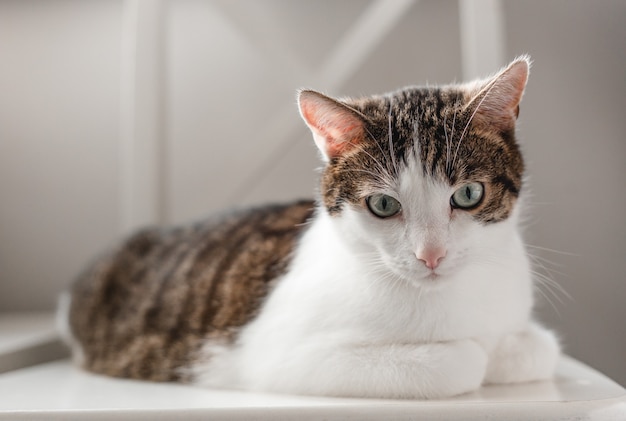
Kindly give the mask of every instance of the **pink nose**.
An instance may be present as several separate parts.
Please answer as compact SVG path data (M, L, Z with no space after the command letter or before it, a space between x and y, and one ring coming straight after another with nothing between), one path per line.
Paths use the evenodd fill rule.
M446 256L447 250L443 248L436 247L434 248L425 248L420 250L415 253L417 259L423 261L426 267L432 270L436 269L440 264L442 259Z

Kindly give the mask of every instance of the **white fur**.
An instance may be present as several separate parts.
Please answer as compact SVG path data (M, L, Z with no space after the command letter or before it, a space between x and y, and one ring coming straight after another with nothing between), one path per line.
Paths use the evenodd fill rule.
M64 343L65 343L71 348L71 355L75 363L80 366L84 361L84 352L79 342L73 336L69 322L71 317L69 317L72 298L70 292L66 291L59 294L57 305L56 320L56 329Z
M554 335L531 321L532 283L529 263L518 229L518 216L515 212L504 222L481 225L463 211L450 211L449 200L455 188L420 175L419 163L413 161L384 193L394 196L403 204L402 216L380 220L363 208L346 205L340 216L330 216L321 208L299 244L289 270L269 297L258 317L243 330L237 343L231 346L206 344L203 358L191 367L199 385L290 393L387 398L438 398L469 392L488 382L505 383L549 378L552 374L559 350ZM444 246L448 253L436 270L436 278L414 255L423 246Z

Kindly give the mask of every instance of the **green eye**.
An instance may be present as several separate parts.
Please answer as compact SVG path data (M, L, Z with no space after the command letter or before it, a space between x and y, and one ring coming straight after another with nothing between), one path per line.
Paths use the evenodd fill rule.
M366 202L369 209L375 216L382 218L387 218L396 215L401 209L401 204L397 200L390 196L383 194L375 194L366 198Z
M462 187L455 191L451 198L451 207L456 208L467 209L472 208L479 204L484 194L484 188L482 184L477 182L473 182L463 185Z

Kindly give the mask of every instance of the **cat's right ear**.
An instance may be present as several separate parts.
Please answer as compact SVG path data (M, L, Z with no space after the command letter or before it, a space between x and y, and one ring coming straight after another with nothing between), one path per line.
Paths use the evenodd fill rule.
M300 114L312 132L316 144L326 161L346 153L362 141L366 132L364 117L359 112L336 100L312 90L301 90L298 95L298 102Z

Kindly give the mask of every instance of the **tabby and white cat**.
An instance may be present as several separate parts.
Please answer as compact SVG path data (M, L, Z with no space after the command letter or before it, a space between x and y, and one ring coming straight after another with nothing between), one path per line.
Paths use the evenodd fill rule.
M528 57L521 57L493 77L471 83L438 87L411 87L381 96L337 100L307 89L299 93L299 109L325 161L318 200L243 210L187 227L142 230L97 262L73 286L59 309L76 359L85 369L113 376L162 381L182 381L209 387L321 395L390 398L439 398L472 391L484 384L524 382L552 377L560 348L553 334L532 320L533 286L531 270L518 225L524 165L515 136L516 120L529 69Z

